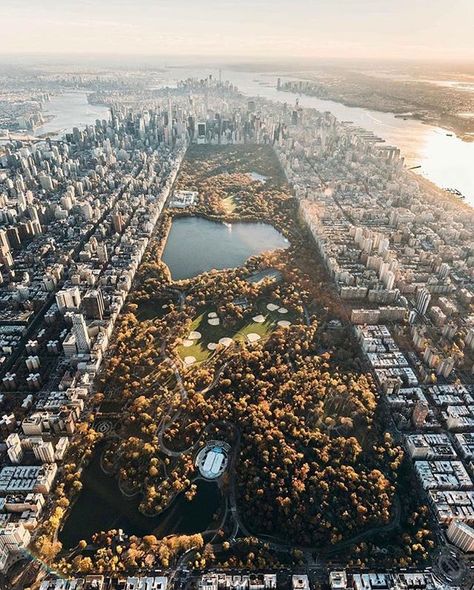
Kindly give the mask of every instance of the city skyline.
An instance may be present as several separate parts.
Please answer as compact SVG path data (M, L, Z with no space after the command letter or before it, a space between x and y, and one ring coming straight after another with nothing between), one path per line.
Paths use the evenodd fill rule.
M73 0L3 0L0 70L0 590L474 590L474 60L474 0Z
M474 5L468 0L453 0L446 12L446 3L441 0L412 3L402 0L397 3L383 3L372 0L340 0L336 2L299 0L291 2L284 0L225 1L207 0L198 3L187 0L153 2L141 0L132 4L126 0L113 0L104 6L90 0L82 0L78 2L47 0L40 5L32 0L5 3L3 14L3 43L0 55L23 54L124 55L186 56L268 58L355 58L441 60L474 61L474 47L470 38L471 26L474 16Z

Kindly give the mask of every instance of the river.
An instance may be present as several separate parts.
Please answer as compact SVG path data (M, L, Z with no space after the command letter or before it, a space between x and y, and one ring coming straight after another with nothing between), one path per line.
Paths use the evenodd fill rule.
M259 96L272 100L294 104L298 98L300 106L314 108L320 111L329 111L341 121L351 121L356 125L373 132L381 138L400 149L406 163L407 167L420 166L415 172L421 174L440 187L457 189L464 194L468 203L474 207L474 142L464 141L450 131L414 120L397 118L393 113L386 113L355 107L350 107L334 101L320 99L313 97L278 91L276 85L279 74L264 74L227 70L221 70L222 80L227 79L238 86L243 93L250 96ZM188 76L203 76L210 71L191 70L178 68L169 70L164 82L174 82ZM279 76L284 80L294 78Z
M46 134L59 135L72 131L73 127L83 128L87 125L95 124L96 120L109 119L109 108L103 105L90 105L87 99L87 93L82 91L69 91L60 94L52 96L49 102L45 103L43 114L51 119L43 125L36 128L34 134L37 136L42 136Z
M442 188L450 188L457 189L465 195L468 203L474 206L474 142L466 142L447 131L438 127L427 125L415 120L397 118L391 113L385 113L354 107L349 107L337 102L278 91L276 87L277 74L262 74L229 70L221 70L222 79L228 79L238 86L243 93L250 96L259 96L276 101L294 104L297 98L302 107L312 107L322 111L330 111L340 120L349 121L370 131L400 149L408 167L421 166L416 171ZM63 133L75 126L80 127L95 123L96 118L103 119L108 117L108 108L98 105L90 105L87 101L87 94L83 92L67 92L52 98L46 107L45 114L56 115L50 122L36 129L35 134L40 135L47 133ZM204 77L211 72L216 76L217 71L207 68L170 68L162 74L162 84L174 84L177 80L190 76Z

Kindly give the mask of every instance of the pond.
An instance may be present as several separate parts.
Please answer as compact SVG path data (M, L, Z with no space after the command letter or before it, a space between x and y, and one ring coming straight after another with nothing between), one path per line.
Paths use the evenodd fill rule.
M273 226L263 223L248 223L240 222L229 224L211 221L198 217L185 217L174 219L166 244L162 259L168 265L173 279L178 280L190 278L210 270L232 268L240 266L251 256L259 254L265 251L288 247L288 241Z
M173 534L193 534L207 530L213 521L213 516L221 506L222 497L216 483L200 480L196 481L197 493L190 503L183 494L179 495L167 509L159 515L151 518L143 515L138 511L139 497L127 498L120 493L115 477L104 474L100 466L100 456L103 448L100 444L90 465L85 470L82 478L83 488L59 534L59 538L65 550L74 547L83 539L89 541L94 533L104 530L121 529L127 534L140 536L153 534L160 538Z

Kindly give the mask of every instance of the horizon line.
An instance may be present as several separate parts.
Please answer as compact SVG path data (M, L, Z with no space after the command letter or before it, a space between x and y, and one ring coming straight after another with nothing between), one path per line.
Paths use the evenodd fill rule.
M459 57L411 57L405 56L401 57L385 56L387 57L316 55L312 56L302 55L273 55L269 56L250 54L241 55L237 54L221 55L203 53L199 54L163 53L144 53L90 52L63 52L59 53L48 51L34 52L26 51L0 52L0 62L4 62L10 58L17 58L42 59L46 58L63 59L77 58L88 59L100 58L109 59L120 59L127 58L131 60L144 59L175 59L182 60L189 59L194 61L202 59L209 59L216 63L226 63L230 61L270 63L319 62L331 61L342 62L352 62L391 63L450 64L474 65L474 57L463 58Z

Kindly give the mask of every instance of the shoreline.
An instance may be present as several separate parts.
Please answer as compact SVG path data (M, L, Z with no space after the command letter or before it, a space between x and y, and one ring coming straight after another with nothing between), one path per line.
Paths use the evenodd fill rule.
M462 119L453 121L453 119L459 119L454 115L444 115L440 113L429 112L427 109L425 114L418 112L411 112L404 109L400 109L385 107L378 105L372 105L363 100L352 100L343 96L331 96L323 97L316 94L310 94L306 92L299 92L291 88L287 89L283 88L278 89L279 92L297 94L323 101L331 102L340 104L349 108L355 108L387 114L391 114L397 119L407 119L420 122L425 125L436 127L453 134L459 139L467 143L474 143L474 121L472 125L472 130L467 129L462 125L462 121L469 121L469 119Z
M362 109L368 112L373 111L388 114L392 114L396 119L400 119L404 118L419 122L424 125L432 127L438 127L443 131L450 132L452 131L456 138L467 144L474 143L474 132L466 138L447 126L441 127L434 121L427 119L423 119L418 116L411 114L397 113L392 110L370 108L368 107L332 99L326 98L320 98L315 95L304 93L298 93L292 90L288 90L280 89L279 91L284 93L299 94L306 97L340 104L349 108L357 108ZM410 169L405 163L404 169L408 173L415 179L423 184L425 189L437 193L438 198L447 199L450 203L461 206L471 213L474 209L474 195L463 195L465 198L460 198L450 193L430 179L422 174ZM335 118L341 123L340 117ZM314 107L304 107L307 108L316 108ZM398 145L394 146L400 149Z
M451 205L469 214L474 214L474 203L471 205L467 200L461 199L443 189L424 176L412 170L406 169L404 170L419 183L421 183L422 187L430 197L434 197L439 201L445 201Z
M222 216L218 215L213 216L205 212L184 211L168 209L169 213L165 232L161 237L161 241L156 251L159 256L160 263L165 267L165 273L169 280L171 288L178 288L186 287L189 281L191 281L202 275L206 274L211 271L205 271L193 277L178 279L173 279L170 268L163 259L163 255L174 220L198 218L214 223L222 225L229 224L257 224L268 225L272 227L277 231L287 240L288 244L287 248L291 248L291 239L285 232L272 221L265 220L256 216L230 216L226 215ZM233 266L228 268L214 269L218 272L225 272L233 269ZM247 260L240 266L244 266Z

